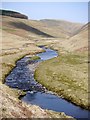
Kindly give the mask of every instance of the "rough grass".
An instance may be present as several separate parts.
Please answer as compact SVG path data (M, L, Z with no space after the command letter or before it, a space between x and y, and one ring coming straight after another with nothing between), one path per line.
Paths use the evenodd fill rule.
M39 48L36 46L35 45L31 40L27 41L26 39L19 36L14 35L2 30L2 42L1 40L2 44L1 42L2 51L0 53L0 63L2 71L0 74L0 81L4 83L5 79L5 78L15 66L16 65L16 61L20 59L26 55L30 54L30 55L34 54L38 52L41 52L42 50L43 49Z
M41 58L38 56L34 56L30 58L30 61L35 60L37 60Z
M57 93L57 94L74 103L84 108L88 109L89 105L88 100L88 64L87 55L79 54L74 54L70 53L68 54L60 55L59 57L49 60L42 62L38 67L35 72L35 79L39 82L45 86L46 86L47 89Z

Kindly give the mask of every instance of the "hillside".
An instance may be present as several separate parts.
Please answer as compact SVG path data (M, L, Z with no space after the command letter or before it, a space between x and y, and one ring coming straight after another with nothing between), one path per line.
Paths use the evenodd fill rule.
M88 49L88 25L90 24L87 24L83 26L79 31L79 32L72 37L69 39L71 40L69 40L67 45L70 46L70 50L71 48L74 52L74 50L77 51L87 51Z
M21 19L17 18L17 19L13 17L8 16L4 16L2 17L3 25L3 29L6 30L11 33L21 36L21 35L26 37L29 38L45 37L54 38L59 38L63 39L64 38L68 38L74 34L74 32L75 32L81 28L83 24L76 23L66 22L68 21L52 20L31 20Z
M7 10L0 10L0 15L8 16L18 18L24 19L28 19L29 18L25 15L18 12Z
M45 25L54 29L55 29L59 30L57 32L60 30L63 30L67 35L71 36L77 31L80 29L82 29L80 28L84 25L83 24L70 22L69 21L61 20L45 19L39 21L43 22L41 23L47 24Z
M80 29L78 33L73 36L66 42L68 50L71 51L76 51L81 52L88 51L88 24L85 25Z
M38 38L43 37L51 37L52 39L53 35L49 35L47 32L41 31L40 26L38 27L37 28L35 24L31 24L33 23L29 20L26 20L18 18L17 19L12 17L2 16L2 22L3 30L7 31L7 32L21 36L28 38L35 38L40 37Z
M88 43L89 45L88 41L89 43L88 38L88 31L90 22L89 24L87 24L82 27L80 27L82 28L78 30L74 35L67 39L61 40L60 38L60 42L59 40L55 45L53 43L54 48L57 49L58 49L64 52L64 51L71 52L83 52L81 53L86 52L88 52Z

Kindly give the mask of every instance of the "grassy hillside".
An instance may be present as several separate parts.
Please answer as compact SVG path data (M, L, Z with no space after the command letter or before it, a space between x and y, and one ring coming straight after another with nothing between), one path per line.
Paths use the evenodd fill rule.
M62 52L66 51L69 52L78 52L82 53L80 52L85 53L85 51L88 52L88 41L89 43L88 38L88 30L89 26L88 28L89 24L84 25L79 31L76 32L78 33L69 38L64 40L60 40L59 42L52 46L55 46L53 47L60 50L61 48L65 51Z
M18 17L18 19L10 17L6 17L4 15L2 19L3 21L3 29L8 31L8 32L16 34L21 36L21 35L25 36L24 35L29 38L37 37L41 38L39 37L47 37L51 38L49 37L53 38L51 37L62 38L67 38L71 36L69 35L72 35L74 31L75 31L81 28L82 24L78 24L65 21L49 20L39 20L41 21L33 20L29 20L19 19ZM20 32L21 31L23 32Z
M85 27L79 31L79 33L70 38L69 45L71 46L70 50L71 49L79 51L87 51L88 49L88 25L85 25L87 26L83 26Z
M63 32L70 36L72 36L76 31L80 30L83 25L84 24L70 22L69 21L61 20L55 20L49 19L45 19L40 21L45 24L46 24L47 27L51 27L51 28L59 30L57 31L58 33L60 29L61 30L63 30Z
M29 39L34 37L35 38L40 37L38 38L43 37L52 37L50 38L54 37L50 35L49 34L44 32L37 28L35 28L35 26L31 24L32 23L28 20L21 19L17 18L16 20L16 18L3 16L2 19L2 25L3 25L2 29L10 33L20 36L25 37Z

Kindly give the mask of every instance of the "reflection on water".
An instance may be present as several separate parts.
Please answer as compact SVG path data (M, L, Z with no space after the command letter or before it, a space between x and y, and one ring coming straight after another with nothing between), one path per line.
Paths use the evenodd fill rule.
M40 53L36 55L38 56L42 59L41 60L45 61L43 60L47 60L58 56L58 53L55 51L48 48L42 48L47 52Z

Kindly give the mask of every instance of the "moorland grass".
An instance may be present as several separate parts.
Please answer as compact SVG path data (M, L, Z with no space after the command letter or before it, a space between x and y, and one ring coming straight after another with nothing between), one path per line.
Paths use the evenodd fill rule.
M79 54L75 54L69 53L67 54L61 55L56 58L51 59L43 62L39 65L35 72L35 79L47 88L47 89L52 91L58 94L58 95L63 97L69 101L73 102L73 103L82 107L88 109L89 105L88 100L88 66L87 55Z

